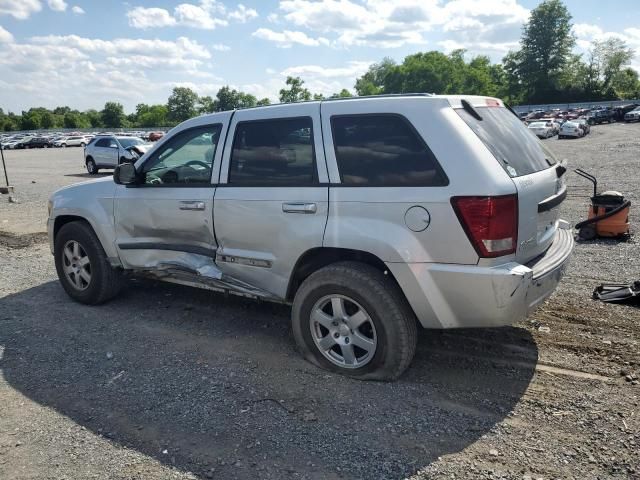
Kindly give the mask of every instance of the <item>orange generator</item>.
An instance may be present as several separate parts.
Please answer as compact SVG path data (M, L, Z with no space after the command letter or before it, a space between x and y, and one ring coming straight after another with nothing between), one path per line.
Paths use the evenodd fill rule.
M574 171L579 175L593 183L594 194L591 198L591 204L589 208L588 219L578 223L574 226L578 231L579 237L584 240L591 240L597 237L628 237L630 233L629 214L631 202L625 199L622 193L615 191L607 191L600 194L597 193L597 179L592 175L579 168Z

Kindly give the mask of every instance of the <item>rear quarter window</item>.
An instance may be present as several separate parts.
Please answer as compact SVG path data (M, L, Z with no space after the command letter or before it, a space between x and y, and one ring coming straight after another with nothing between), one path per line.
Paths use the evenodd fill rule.
M420 136L406 118L393 114L333 115L331 123L334 147L342 184L356 186L448 186L448 180L434 155Z
M507 108L499 107L473 107L480 116L481 120L475 117L463 108L456 109L457 113L481 140L505 170L509 176L516 177L527 175L543 170L557 163L556 159L551 151L512 113Z

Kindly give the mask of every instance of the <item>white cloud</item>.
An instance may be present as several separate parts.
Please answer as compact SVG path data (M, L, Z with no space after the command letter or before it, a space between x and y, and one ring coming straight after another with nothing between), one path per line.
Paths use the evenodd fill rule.
M77 6L73 6L72 9L71 9L74 14L80 15L85 14L85 11L81 7L76 5Z
M1 26L0 27L0 44L3 43L9 43L13 42L14 38L12 34Z
M247 8L242 4L238 4L237 9L232 11L228 14L228 18L235 21L242 23L246 23L246 22L259 16L256 10L252 8Z
M176 6L172 12L164 8L150 7L135 7L126 13L131 27L144 29L173 26L182 26L208 30L212 30L219 26L226 26L232 21L244 23L258 16L256 9L246 7L242 4L238 4L236 10L228 11L225 5L215 0L200 0L199 4L191 3L182 3Z
M47 0L47 3L50 9L54 11L60 12L64 12L67 8L67 3L63 0Z
M426 44L425 33L436 28L448 34L448 41L461 43L472 50L478 41L478 47L486 50L489 43L497 43L501 47L490 49L502 53L504 45L517 41L523 23L528 19L529 11L515 0L453 0L446 2L442 0L399 0L391 2L387 0L280 0L278 11L270 13L267 18L271 21L287 22L300 30L305 29L328 38L330 46L339 47L364 46L378 48L396 48L411 44L422 45ZM274 41L282 43L280 38L271 35Z
M129 21L129 25L135 28L143 29L161 27L176 25L176 21L166 9L158 8L152 8L136 7L126 13Z
M0 15L10 15L17 19L22 20L29 18L31 14L38 12L43 8L39 0L0 0Z
M231 46L230 48L228 45L220 43L219 43L211 45L211 48L216 51L225 52L231 50Z
M251 34L254 37L276 43L277 46L283 48L289 48L296 44L311 46L328 45L329 41L325 38L321 37L317 38L312 38L308 36L303 32L299 31L292 31L286 30L282 32L276 32L267 28L260 28Z
M281 76L299 76L306 80L308 78L329 78L338 77L355 79L365 73L373 62L367 61L353 61L348 63L346 67L328 67L317 65L309 65L293 66L286 69L281 72Z
M155 39L118 38L111 40L104 40L73 35L62 36L54 35L33 37L24 43L15 43L9 33L0 28L0 37L7 37L8 43L0 43L0 69L2 73L0 93L0 102L5 108L18 109L39 106L53 107L65 104L82 109L100 107L106 100L116 100L124 103L128 111L141 101L164 103L170 92L171 84L192 78L207 79L212 82L222 80L211 72L211 52L199 43L184 37L171 41Z
M228 21L216 18L211 15L210 11L200 6L185 3L177 6L174 11L174 16L177 24L190 27L210 30L215 29L217 25L226 26Z
M326 96L339 92L344 88L353 91L353 87L357 78L367 71L372 62L368 61L350 61L345 66L337 67L329 67L321 65L308 65L292 66L287 68L280 72L280 77L295 76L300 76L305 82L305 87L309 89L312 93L320 93Z

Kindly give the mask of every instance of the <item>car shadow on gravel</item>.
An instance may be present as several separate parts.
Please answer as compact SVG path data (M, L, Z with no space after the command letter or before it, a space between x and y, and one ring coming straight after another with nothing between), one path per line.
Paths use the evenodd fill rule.
M536 344L527 330L516 328L422 332L415 360L399 381L392 383L361 382L324 372L305 362L296 352L288 328L289 308L179 286L135 280L118 299L97 308L74 304L54 281L0 299L0 346L5 347L0 367L7 382L27 397L66 416L78 424L121 445L143 452L170 466L211 478L402 478L429 464L440 456L462 450L488 432L512 410L531 382L538 355Z

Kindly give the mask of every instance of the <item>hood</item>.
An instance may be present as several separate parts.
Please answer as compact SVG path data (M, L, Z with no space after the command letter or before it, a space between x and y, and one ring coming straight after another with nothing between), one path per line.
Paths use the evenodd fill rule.
M64 193L65 195L72 194L81 196L84 195L95 197L113 196L116 185L113 181L113 176L107 176L78 183L77 183L63 187L57 190L51 195L51 199L54 199L59 194Z

